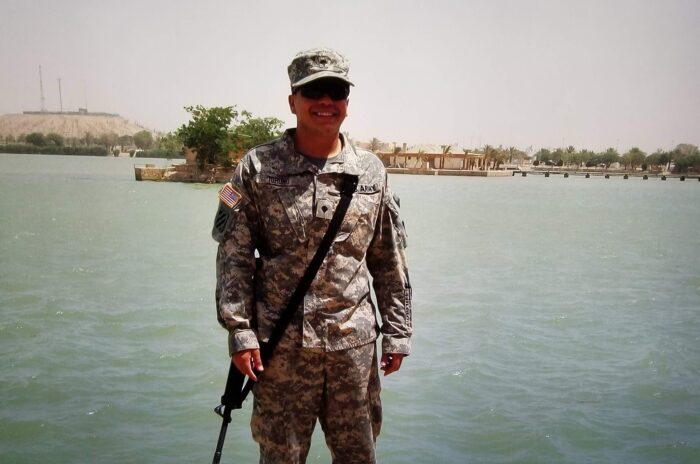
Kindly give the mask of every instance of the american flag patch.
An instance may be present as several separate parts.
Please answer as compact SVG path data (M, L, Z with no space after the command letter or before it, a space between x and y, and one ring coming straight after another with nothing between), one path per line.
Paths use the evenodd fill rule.
M234 208L241 200L242 196L239 192L234 189L230 183L227 183L219 192L219 196L220 200L230 208Z

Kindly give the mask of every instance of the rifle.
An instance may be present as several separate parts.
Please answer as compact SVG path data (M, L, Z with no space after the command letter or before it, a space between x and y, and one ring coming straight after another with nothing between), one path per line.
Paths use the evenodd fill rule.
M260 350L262 362L266 365L281 338L314 279L329 250L342 223L358 184L358 176L349 174L342 174L343 180L341 191L341 198L332 217L327 230L320 243L318 248L286 307L280 316L267 342L261 344ZM222 418L222 423L212 464L219 464L228 425L231 421L231 411L242 407L243 402L255 383L238 370L231 361L224 394L221 398L221 404L213 410Z

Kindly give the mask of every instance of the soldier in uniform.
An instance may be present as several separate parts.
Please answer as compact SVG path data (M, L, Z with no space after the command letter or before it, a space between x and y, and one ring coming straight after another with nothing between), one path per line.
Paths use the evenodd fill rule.
M381 333L381 367L385 376L400 369L403 357L410 353L411 321L411 291L405 254L406 234L399 213L399 200L390 190L384 166L374 154L354 147L339 130L347 114L350 85L348 60L334 50L319 48L298 53L287 68L292 90L287 102L298 123L278 139L250 150L240 162L230 183L222 189L213 234L218 243L216 300L219 321L228 331L231 360L239 370L256 381L251 425L253 437L260 446L260 463L305 463L314 426L319 420L334 463L375 463L375 441L381 427L380 385L375 341ZM343 222L322 265L270 361L263 367L258 344L266 341L321 241L340 197L339 193L344 173L359 176L358 184ZM370 296L370 275L377 299L376 308Z

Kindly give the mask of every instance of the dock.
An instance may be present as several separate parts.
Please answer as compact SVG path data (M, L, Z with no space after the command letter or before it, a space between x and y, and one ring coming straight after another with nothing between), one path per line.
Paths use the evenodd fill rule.
M480 177L511 177L514 171L498 170L472 170L450 169L445 169L425 168L421 169L417 168L407 168L387 167L386 169L387 173L394 174L421 175L457 176Z
M655 179L665 181L669 179L675 179L681 181L700 181L700 175L696 174L691 175L683 174L642 173L633 173L617 171L611 172L605 172L597 171L593 172L585 171L561 171L531 170L514 170L511 175L515 176L540 175L545 177L556 176L561 176L565 178L572 176L588 178L595 177L602 177L606 179L617 177L621 178L625 180L632 178L638 178L642 180Z

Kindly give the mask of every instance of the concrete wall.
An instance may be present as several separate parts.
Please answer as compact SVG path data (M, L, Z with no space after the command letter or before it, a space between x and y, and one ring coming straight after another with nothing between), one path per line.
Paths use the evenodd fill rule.
M225 183L230 180L234 172L234 168L227 168L219 167L207 170L198 170L195 165L180 164L161 168L150 165L135 166L135 179L138 181L159 181L182 182L213 183Z

